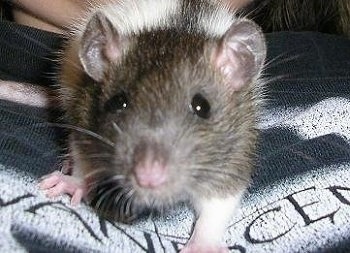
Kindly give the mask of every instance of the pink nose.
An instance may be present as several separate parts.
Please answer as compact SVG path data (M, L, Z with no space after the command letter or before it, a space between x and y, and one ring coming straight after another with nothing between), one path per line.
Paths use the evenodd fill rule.
M157 188L165 184L168 178L167 172L167 168L164 165L157 161L152 161L154 162L147 162L140 164L137 165L135 169L135 176L136 180L139 185L140 186L146 188Z

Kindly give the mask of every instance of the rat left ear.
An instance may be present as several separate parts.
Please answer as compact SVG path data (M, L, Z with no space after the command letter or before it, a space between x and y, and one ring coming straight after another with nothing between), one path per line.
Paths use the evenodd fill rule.
M119 34L116 28L112 24L110 20L101 12L96 12L90 19L84 31L80 42L79 57L85 71L90 77L96 81L101 82L103 79L109 66L117 61L121 56L123 51L126 46L126 38Z
M243 86L248 85L260 72L265 61L266 51L265 39L261 30L254 22L248 20L244 20L233 24L221 39L212 54L212 62L217 70L223 75L225 84L226 84L234 90L236 91L240 90Z

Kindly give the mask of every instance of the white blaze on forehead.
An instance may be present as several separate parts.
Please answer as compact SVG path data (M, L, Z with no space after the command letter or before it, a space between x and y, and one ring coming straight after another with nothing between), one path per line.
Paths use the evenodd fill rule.
M104 6L101 10L111 21L113 25L117 28L120 33L124 34L137 33L143 30L148 30L159 27L160 28L164 27L165 28L169 26L169 20L176 14L180 12L181 5L181 1L171 0L141 0L137 1L129 0L125 0L115 4L111 4Z
M158 28L170 28L184 20L182 10L183 0L121 0L119 1L111 1L111 3L107 4L96 5L90 9L87 19L93 15L97 11L102 11L120 33L126 35L133 34L137 34L145 30L150 30ZM189 29L197 30L205 33L209 36L221 36L226 32L235 20L234 15L228 8L222 4L213 2L213 5L211 9L202 8L201 13L186 13L187 16L198 15L197 23L191 23ZM88 22L85 20L79 20L76 24L76 31L84 30L85 24Z
M205 31L208 35L217 36L221 36L226 33L231 26L235 19L234 14L229 11L228 8L217 8L212 12L203 12L200 14L201 18L199 19L199 23L198 25L201 30Z

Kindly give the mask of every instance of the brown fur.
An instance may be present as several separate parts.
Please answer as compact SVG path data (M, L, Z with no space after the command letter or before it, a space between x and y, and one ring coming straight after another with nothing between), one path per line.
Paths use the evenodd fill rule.
M339 32L345 34L350 38L350 1L346 0L340 0L338 1L339 19Z
M350 36L350 0L264 0L260 1L256 0L249 6L244 11L261 26L265 32L286 31L315 31Z
M198 5L186 0L183 17L178 18L181 23L172 27L145 31L128 38L123 55L117 62L110 62L106 70L102 81L94 80L94 70L90 76L83 72L83 66L78 62L79 40L74 38L68 43L62 70L62 96L67 118L70 124L93 132L114 145L112 146L80 132L72 132L70 138L76 167L87 184L91 202L102 215L124 221L130 218L130 213L135 214L147 208L163 209L179 201L189 200L195 203L199 198L220 197L229 196L245 188L249 181L252 169L252 162L257 134L255 127L257 117L261 92L261 84L259 80L260 69L265 53L265 46L258 47L261 52L254 52L254 58L261 59L255 69L242 68L250 78L241 90L233 90L230 85L224 83L223 78L214 67L212 61L214 48L221 48L223 42L220 37L210 36L189 26L191 22L197 22L199 10ZM169 178L168 183L159 191L141 188L135 182L132 170L146 153L150 153L158 159L167 163ZM211 117L206 120L195 115L189 108L194 94L202 94L211 104ZM122 92L126 92L129 101L128 108L124 111L110 113L105 110L106 103ZM249 25L256 34L252 37L246 28L246 37L255 38L264 46L264 41L259 29L250 22ZM85 38L98 38L92 29ZM88 55L80 58L82 62L89 61ZM96 25L109 23L102 21L92 23ZM131 203L132 209L127 210L126 203ZM111 181L116 176L124 179ZM123 197L115 201L119 193ZM234 21L238 25L243 21L239 20ZM116 35L109 38L117 40ZM85 40L80 43L90 43Z

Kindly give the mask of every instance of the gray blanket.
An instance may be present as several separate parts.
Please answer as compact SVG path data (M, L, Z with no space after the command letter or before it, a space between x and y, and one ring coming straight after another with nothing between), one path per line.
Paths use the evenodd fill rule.
M265 75L270 79L267 89L268 100L259 124L261 132L256 163L256 170L252 182L232 220L225 236L225 241L233 252L350 252L350 76L350 41L342 38L314 33L280 33L268 35L268 64ZM188 239L193 223L193 213L185 206L179 206L160 217L155 215L142 219L131 225L112 223L100 218L84 203L74 209L69 203L69 197L65 196L53 200L47 199L37 186L39 177L55 169L60 158L59 143L63 135L60 130L47 124L53 117L45 110L1 100L0 108L0 252L177 252Z

